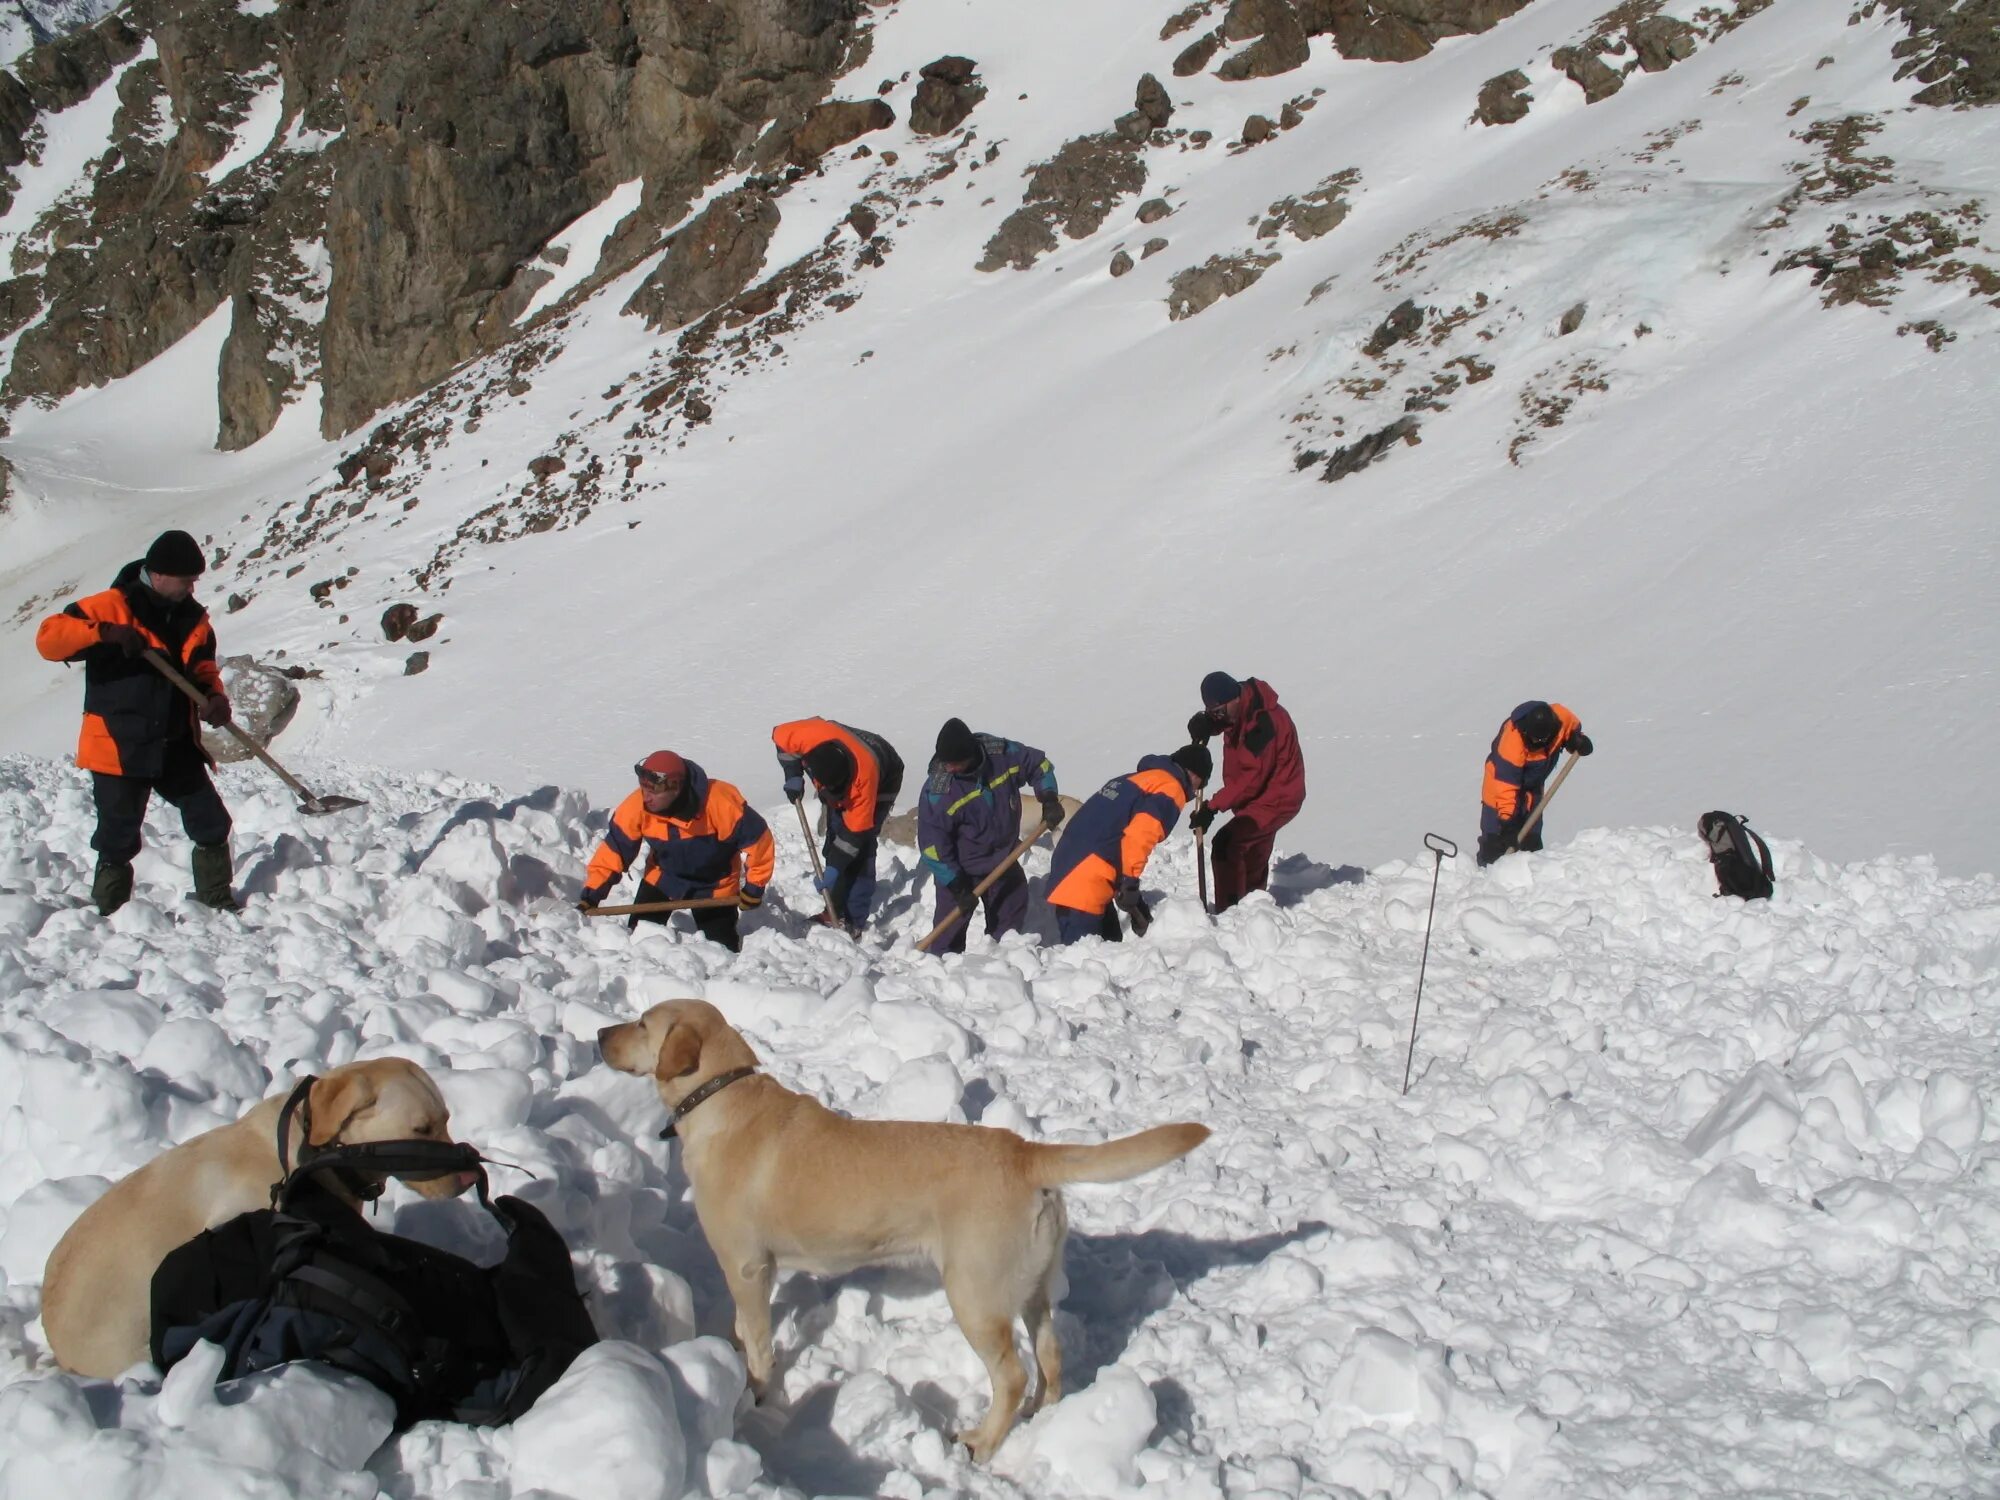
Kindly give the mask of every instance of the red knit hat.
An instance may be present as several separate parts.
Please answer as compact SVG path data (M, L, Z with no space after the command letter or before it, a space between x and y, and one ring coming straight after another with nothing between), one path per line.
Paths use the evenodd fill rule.
M642 774L686 779L686 763L677 753L667 750L658 750L648 755L635 769Z

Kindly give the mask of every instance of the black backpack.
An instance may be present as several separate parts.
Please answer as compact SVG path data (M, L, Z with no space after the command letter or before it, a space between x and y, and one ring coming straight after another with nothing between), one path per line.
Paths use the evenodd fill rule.
M576 1287L566 1244L538 1209L514 1197L489 1200L479 1154L470 1146L414 1140L320 1150L273 1188L274 1208L245 1213L173 1250L151 1281L151 1355L164 1372L206 1338L224 1348L223 1381L305 1358L361 1375L394 1398L398 1429L429 1418L499 1426L523 1414L598 1336ZM507 1229L507 1253L488 1269L444 1250L371 1229L353 1204L332 1191L320 1174L389 1173L414 1176L476 1171L479 1199Z
M1734 896L1746 900L1768 899L1775 892L1774 870L1768 845L1748 824L1747 819L1721 811L1712 811L1701 815L1697 830L1707 846L1718 884L1718 895Z

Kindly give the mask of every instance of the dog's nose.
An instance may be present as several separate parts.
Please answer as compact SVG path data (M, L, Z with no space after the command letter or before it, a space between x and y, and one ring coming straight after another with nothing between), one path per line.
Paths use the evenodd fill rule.
M600 1029L597 1035L597 1043L601 1052L607 1047L616 1028L609 1026Z

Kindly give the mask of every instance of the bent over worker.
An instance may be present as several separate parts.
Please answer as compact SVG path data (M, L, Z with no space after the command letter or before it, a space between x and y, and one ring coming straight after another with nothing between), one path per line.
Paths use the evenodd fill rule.
M640 785L612 813L606 835L590 861L579 906L587 911L601 904L642 848L648 853L647 868L639 881L641 902L734 898L735 904L689 912L700 934L734 952L740 952L739 914L759 906L774 869L774 838L764 819L732 784L711 778L700 766L667 749L650 754L633 769ZM669 923L671 913L638 913L632 919Z
M1575 714L1562 705L1532 699L1513 710L1496 735L1485 763L1482 787L1481 833L1476 863L1483 868L1517 847L1530 853L1542 849L1543 824L1540 820L1523 838L1521 828L1543 797L1543 790L1561 752L1567 748L1582 757L1595 749Z
M922 863L937 882L935 921L940 923L955 910L966 920L983 900L987 935L996 938L1024 927L1028 908L1028 882L1018 863L1011 865L976 899L975 885L1002 864L1020 839L1022 789L1032 790L1040 802L1042 824L1053 831L1064 818L1052 764L1041 750L995 735L974 732L956 716L941 727L918 808L918 846ZM929 949L935 953L964 951L968 921L961 920Z
M1305 795L1303 761L1295 724L1272 687L1259 679L1238 680L1220 671L1208 674L1199 686L1205 708L1189 721L1190 739L1203 744L1214 731L1223 734L1222 786L1206 804L1189 815L1189 828L1202 833L1220 812L1233 814L1213 842L1214 911L1228 910L1250 892L1268 887L1270 858L1278 831L1299 814Z
M1135 772L1113 778L1079 808L1059 841L1051 865L1046 898L1056 915L1060 942L1067 944L1093 934L1114 942L1123 939L1116 911L1123 911L1131 921L1135 935L1144 936L1152 917L1140 891L1140 880L1152 851L1174 826L1187 802L1212 775L1212 757L1205 747L1191 743L1166 756L1143 757Z
M876 858L880 829L900 791L904 767L895 750L882 736L822 718L808 718L776 725L771 734L784 778L785 796L796 805L803 799L805 778L809 774L828 817L822 852L824 868L818 883L837 919L852 934L858 935L870 913L876 882ZM827 914L819 913L813 920L827 924Z
M83 717L76 762L90 774L98 822L91 843L98 857L90 895L100 913L109 915L130 899L146 808L154 791L177 809L193 846L191 861L195 900L213 908L236 911L228 837L233 823L209 775L213 760L201 742L199 723L224 724L232 715L216 659L216 639L205 607L192 596L206 565L199 546L186 531L168 530L154 540L143 559L125 564L108 589L76 601L42 621L35 638L40 655L51 661L85 665ZM148 648L158 651L208 695L198 707L142 655Z

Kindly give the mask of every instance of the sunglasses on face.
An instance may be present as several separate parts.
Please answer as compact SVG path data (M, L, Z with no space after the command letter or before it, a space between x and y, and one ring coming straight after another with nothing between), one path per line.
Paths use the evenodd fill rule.
M668 773L655 772L635 765L634 772L640 786L648 790L664 790L673 785L678 784L678 778L671 777Z

